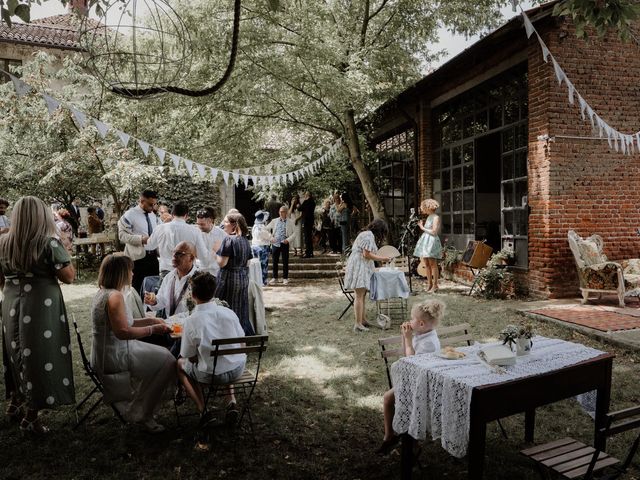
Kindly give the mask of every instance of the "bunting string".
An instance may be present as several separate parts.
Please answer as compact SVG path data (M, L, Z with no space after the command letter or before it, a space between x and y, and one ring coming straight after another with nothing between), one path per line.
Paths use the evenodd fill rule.
M534 33L541 47L543 60L548 64L550 60L557 80L560 86L564 83L567 90L567 99L570 105L574 105L578 108L583 121L589 120L594 131L597 130L600 138L606 137L608 141L609 147L615 149L615 151L630 155L636 151L640 152L640 131L633 133L624 133L610 126L589 104L576 88L555 58L551 53L521 6L519 6L526 34L529 39Z
M329 144L308 151L302 154L283 160L275 161L268 164L245 167L229 171L216 166L204 165L170 152L116 128L89 115L75 106L57 99L47 94L37 92L35 88L9 72L0 68L0 72L9 76L19 99L30 93L39 94L44 99L49 115L53 115L60 108L66 108L70 113L75 124L81 129L91 125L95 127L102 140L111 132L119 139L121 144L126 148L131 144L137 144L145 157L149 157L152 151L158 159L160 166L164 166L168 156L173 166L177 171L182 165L190 177L197 175L204 179L216 181L219 174L227 186L231 180L236 186L242 181L246 186L250 180L256 185L269 186L291 183L316 173L321 166L338 156L338 151L343 143L342 137ZM298 166L296 170L273 174L276 168L282 166ZM315 161L310 160L316 155L320 155Z

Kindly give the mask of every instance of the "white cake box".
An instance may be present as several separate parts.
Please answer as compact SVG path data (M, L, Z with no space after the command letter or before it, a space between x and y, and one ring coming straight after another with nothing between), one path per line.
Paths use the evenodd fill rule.
M481 349L485 360L492 365L507 366L516 365L516 353L511 351L511 349L505 345L493 345Z

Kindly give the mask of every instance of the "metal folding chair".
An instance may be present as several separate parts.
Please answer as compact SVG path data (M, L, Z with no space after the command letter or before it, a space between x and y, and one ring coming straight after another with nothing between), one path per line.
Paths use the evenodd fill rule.
M339 320L346 314L349 309L353 306L355 298L354 295L354 290L349 289L345 289L344 284L344 272L341 267L337 267L336 270L337 277L340 288L343 294L348 301L349 302L342 312L338 319Z
M93 369L85 352L78 326L74 315L72 315L72 321L76 336L83 367L85 373L90 379L95 387L74 407L74 411L76 418L76 424L73 428L74 430L80 426L94 411L100 404L103 400L104 394L104 389L102 384L96 373ZM94 395L98 395L97 399L91 406L87 412L79 419L78 418L81 409ZM112 404L110 406L117 417L123 424L126 422L118 410Z

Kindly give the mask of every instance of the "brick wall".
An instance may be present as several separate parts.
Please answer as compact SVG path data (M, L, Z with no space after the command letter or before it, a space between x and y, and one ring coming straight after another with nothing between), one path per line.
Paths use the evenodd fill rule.
M529 58L529 199L531 210L529 221L529 290L540 296L558 297L578 294L578 284L573 257L567 244L567 230L574 229L581 235L599 234L603 237L607 256L611 259L640 257L640 238L635 234L640 222L637 209L640 204L640 154L623 155L609 148L607 140L558 138L551 142L537 141L537 135L597 137L599 132L593 132L589 121L581 120L577 99L574 106L569 104L565 85L559 86L551 64L544 64L538 42L531 41L528 50ZM601 40L591 36L588 41L577 39L571 21L551 19L540 31L548 47L577 89L601 117L616 129L631 134L640 129L640 98L637 87L640 82L640 59L637 45L621 43L613 34Z

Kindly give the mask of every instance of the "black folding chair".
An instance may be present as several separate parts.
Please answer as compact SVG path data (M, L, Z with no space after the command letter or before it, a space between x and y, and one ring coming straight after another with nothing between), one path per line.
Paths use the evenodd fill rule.
M100 404L103 400L104 394L104 388L96 373L92 367L84 349L79 329L74 315L72 315L72 322L75 331L84 372L90 379L95 387L85 396L83 400L74 407L74 412L76 416L76 424L73 428L74 430L80 426L94 411ZM78 418L80 411L83 407L94 395L98 395L97 400L91 406L87 412L79 419ZM126 422L118 410L113 405L109 405L120 421L125 425Z
M347 305L342 312L338 319L339 320L346 314L349 309L353 306L355 297L354 296L354 290L350 289L345 289L344 284L344 273L341 267L337 267L336 270L337 277L340 288L343 294L349 303Z

